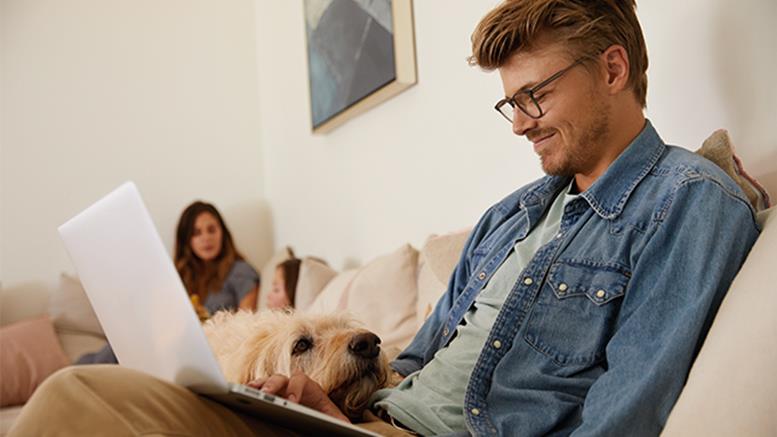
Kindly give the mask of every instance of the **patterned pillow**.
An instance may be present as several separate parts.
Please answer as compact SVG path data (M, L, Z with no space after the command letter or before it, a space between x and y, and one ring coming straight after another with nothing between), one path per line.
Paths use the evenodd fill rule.
M722 169L741 187L753 207L756 211L760 211L769 208L771 205L769 196L765 188L754 178L746 172L741 160L736 154L729 135L727 131L723 129L719 129L712 133L704 142L701 148L695 152L711 161L717 165Z

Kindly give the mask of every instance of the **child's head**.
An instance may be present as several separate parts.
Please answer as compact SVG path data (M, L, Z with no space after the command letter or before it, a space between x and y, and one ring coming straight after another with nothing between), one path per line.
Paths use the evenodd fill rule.
M267 307L271 309L280 309L293 307L296 287L300 270L301 260L296 258L292 258L279 264L276 268L271 288L267 296Z

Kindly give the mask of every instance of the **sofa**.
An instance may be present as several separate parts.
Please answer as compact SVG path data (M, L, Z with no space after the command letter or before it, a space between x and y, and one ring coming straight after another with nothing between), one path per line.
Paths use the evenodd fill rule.
M683 436L777 435L777 383L772 367L777 360L777 230L777 212L772 208L760 212L757 218L763 230L724 299L690 372L685 386L669 417L662 435ZM407 243L356 268L337 271L320 258L303 257L294 300L297 311L315 313L347 311L381 337L384 350L391 358L399 353L412 339L443 292L460 255L469 230L430 236L419 250ZM69 365L81 355L101 348L107 341L78 280L64 272L54 284L27 283L0 290L0 437L7 432L25 401L45 377L62 367ZM697 152L716 163L737 181L757 211L769 206L768 196L760 185L745 172L724 129L712 134ZM260 276L267 282L273 277L275 265L294 255L290 247L281 247L264 265ZM262 294L257 308L267 306Z
M772 208L757 215L763 231L724 300L703 346L688 376L686 385L670 416L663 435L672 436L777 435L777 378L773 377L772 364L777 361L777 316L777 295L774 291L777 283L777 213ZM348 311L383 339L383 346L389 355L395 355L406 345L431 311L434 304L444 290L464 244L469 230L430 236L420 250L406 244L359 267L338 272L316 257L303 258L297 289L298 311L309 312ZM77 280L64 273L55 284L25 284L9 289L0 289L0 329L41 317L51 323L56 338L69 363L85 352L97 350L106 342L99 324ZM4 407L0 412L0 435L6 434L22 405ZM261 269L266 279L277 263L292 255L290 248L283 247Z

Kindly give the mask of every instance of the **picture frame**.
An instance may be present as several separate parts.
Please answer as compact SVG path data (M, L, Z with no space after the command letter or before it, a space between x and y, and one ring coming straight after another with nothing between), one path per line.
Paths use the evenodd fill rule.
M417 75L413 9L413 0L304 0L311 120L313 134L324 134L417 83Z

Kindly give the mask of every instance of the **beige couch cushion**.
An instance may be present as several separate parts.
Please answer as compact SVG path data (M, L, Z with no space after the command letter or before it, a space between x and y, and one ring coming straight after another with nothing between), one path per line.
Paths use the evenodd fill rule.
M267 306L266 297L271 287L272 282L277 265L284 261L293 257L294 256L293 251L290 246L284 246L277 251L263 266L260 273L260 294L257 300L257 305L258 309L265 309Z
M21 412L23 405L19 405L21 406L7 407L0 409L0 436L4 436L7 434L16 418Z
M101 326L79 280L63 272L59 279L59 285L52 293L49 308L49 313L58 333L69 332L87 333L98 336L104 336Z
M299 275L295 292L294 306L296 311L306 311L316 299L327 284L330 281L337 275L337 272L322 261L314 258L306 257L301 261Z
M386 348L396 347L403 350L415 334L417 327L415 311L417 294L416 281L418 258L418 251L411 246L406 244L390 254L379 257L359 269L348 290L346 308L350 312L369 329L376 333L382 340L382 346Z
M351 269L340 273L331 280L327 284L307 310L308 313L328 314L334 312L344 310L347 302L347 296L350 285L359 270Z
M777 375L774 368L777 357L777 267L777 214L773 208L759 216L765 221L763 230L723 302L702 348L691 370L685 387L672 411L662 436L754 436L777 435Z
M0 288L0 325L5 325L13 323L17 321L47 313L49 305L51 285L40 281L31 281L16 284L10 287Z
M460 257L467 238L471 230L465 229L460 231L441 235L434 235L429 237L423 247L420 254L418 278L418 295L416 307L416 315L419 328L431 312L434 306L446 289L452 273Z
M101 349L107 344L107 340L103 337L87 333L71 332L59 332L58 335L59 342L70 363L74 362L84 354L95 352Z

